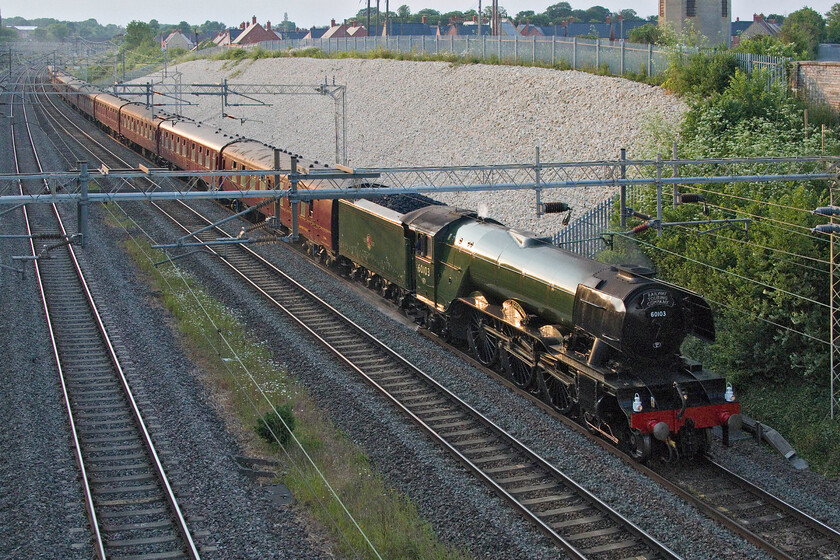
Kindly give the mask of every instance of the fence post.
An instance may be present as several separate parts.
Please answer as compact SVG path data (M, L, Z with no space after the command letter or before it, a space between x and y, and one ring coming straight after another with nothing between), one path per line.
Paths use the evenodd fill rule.
M469 36L465 36L466 42L465 51L466 49L466 54L468 57L470 53L469 48Z
M652 77L653 61L653 45L649 43L648 48L648 77Z
M679 204L679 192L678 185L674 183L673 188L673 208L677 208ZM678 158L678 144L676 140L673 143L673 159L676 161ZM673 172L675 178L679 176L679 165L676 163L674 163L673 168Z
M500 63L502 60L502 42L501 35L500 35L496 37L498 43L497 47L498 53L498 57Z
M556 66L556 36L552 36L552 66Z
M486 62L486 36L482 36L482 60Z
M536 35L533 36L532 47L532 64L536 64Z
M435 54L438 55L439 55L439 38L437 35L435 38Z
M627 189L625 184L620 184L620 226L622 231L624 231L626 227L626 195ZM620 179L626 179L626 149L622 148L620 151Z
M600 38L599 38L597 39L596 40L596 61L595 65L596 69L600 68Z
M450 52L454 53L454 35L450 35Z
M573 37L573 48L572 67L573 69L577 69L577 37Z
M620 67L620 74L623 76L625 73L625 44L623 40L622 39L621 45L621 49L620 54L621 52Z
M517 35L515 36L514 37L514 64L518 64L519 60L518 53L518 35Z

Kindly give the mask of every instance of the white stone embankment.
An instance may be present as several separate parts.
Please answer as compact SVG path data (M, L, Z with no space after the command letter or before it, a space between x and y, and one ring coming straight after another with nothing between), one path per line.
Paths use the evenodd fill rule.
M646 141L646 123L653 121L679 122L687 106L661 89L618 78L598 76L580 72L521 67L384 60L279 58L237 61L197 60L177 66L182 84L229 82L273 84L318 84L326 80L347 86L346 110L348 151L352 167L377 167L532 163L539 145L543 162L591 161L616 158L623 147L631 159ZM227 107L226 112L245 121L223 118L220 97L190 98L201 105L183 107L185 115L323 162L335 161L334 108L331 98L312 95L288 95L265 98L271 107ZM536 217L533 191L493 193L444 194L434 197L447 203L474 209L486 203L490 215L506 224L548 235L562 228L559 215ZM568 201L578 216L611 194L600 188L544 192L543 201Z

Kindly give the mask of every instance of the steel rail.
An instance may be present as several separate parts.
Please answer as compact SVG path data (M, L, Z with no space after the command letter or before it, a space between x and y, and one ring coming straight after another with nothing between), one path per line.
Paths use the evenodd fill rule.
M76 462L80 472L84 503L92 533L94 552L100 560L105 560L104 540L99 525L88 476L82 452L81 443L72 408L65 375L53 325L45 287L37 257L38 253L35 247L28 210L23 206L23 217L33 258L35 275L41 299L50 340L58 374L61 385ZM16 170L20 168L17 146L15 139L14 128L10 126L11 134L12 153ZM41 168L24 109L23 114L26 130L36 162ZM23 184L18 182L19 190L23 194Z
M588 557L554 530L533 511L518 500L465 455L395 397L361 368L292 312L257 283L231 264L229 255L224 261L257 290L272 301L328 348L364 377L366 381L382 393L413 420L505 500L575 558L583 559ZM679 557L590 493L578 485L531 450L507 434L500 428L413 366L404 358L395 353L360 327L352 326L377 345L383 353L390 355L393 359L416 372L419 378L433 387L439 387L439 392L473 416L501 440L508 440L524 456L569 488L574 488L578 495L631 535L655 557L671 559ZM254 252L248 250L249 258L257 258L262 266L269 266L272 271L287 278L292 284L308 293L305 289ZM316 298L320 305L334 313L339 312L320 298ZM193 234L195 230L181 225L186 233ZM201 218L205 224L212 224L209 220ZM340 320L351 322L339 314ZM196 212L183 204L183 208Z
M127 379L110 337L102 319L72 245L68 245L67 250L71 258L74 270L84 294L87 303L96 323L97 330L107 349L108 358L114 368L136 426L140 431L143 444L149 456L154 471L163 488L163 494L170 508L176 527L185 546L188 557L196 560L200 559L200 555L159 456L143 417ZM57 207L53 204L53 212L63 235L67 238L67 233ZM31 136L31 130L24 110L24 118L35 158L38 160L37 150ZM65 400L69 411L70 403L65 386ZM61 363L58 353L58 347L54 346L57 363ZM88 487L87 476L84 476L85 486ZM29 239L34 253L34 241ZM31 231L27 225L27 233L31 236ZM62 386L66 385L62 373ZM100 532L97 522L95 531ZM40 161L38 161L38 167L42 171ZM81 454L80 446L76 451ZM37 270L38 262L36 258L35 262ZM46 298L44 301L46 311Z
M380 351L399 363L439 394L443 395L513 448L523 454L537 466L575 491L596 508L637 538L660 558L676 559L680 557L599 499L497 425L368 332L362 327L356 324L328 303L314 294L257 253L247 247L240 247L242 251L291 285L308 299L327 311L335 319L351 330L359 333ZM506 490L477 464L460 451L438 431L412 411L351 357L349 357L292 310L289 305L280 301L258 282L251 278L231 262L231 256L227 255L222 261L260 293L361 376L369 384L390 401L517 511L573 557L579 559L590 558L545 522L533 511ZM160 210L185 231L190 233L190 228L166 211ZM194 209L182 204L184 208L200 216ZM202 215L200 219L208 223L213 223ZM220 234L227 236L226 232L218 228Z
M422 334L442 347L451 351L472 365L539 407L553 417L623 461L628 465L698 509L712 519L773 557L782 560L804 560L811 556L800 556L784 550L772 542L770 538L761 535L714 505L711 501L680 485L675 475L665 470L656 470L650 466L639 463L597 435L592 433L576 422L556 410L550 405L529 392L517 386L502 374L481 364L470 355L449 345L434 334L424 329L419 329ZM819 532L833 541L840 550L840 532L802 511L723 466L707 456L703 459L712 471L711 475L720 480L734 477L745 490L772 505L791 517L800 521L802 525Z

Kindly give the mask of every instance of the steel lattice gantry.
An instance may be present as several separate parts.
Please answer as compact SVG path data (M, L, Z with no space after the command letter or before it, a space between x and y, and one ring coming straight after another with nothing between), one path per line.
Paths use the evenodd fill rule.
M188 96L218 96L222 98L222 115L229 116L225 112L225 107L246 106L270 106L259 97L278 95L319 95L331 97L334 103L335 153L336 163L347 165L348 159L346 140L347 127L346 122L346 86L328 82L326 80L320 84L240 84L230 83L226 80L221 83L208 84L138 83L121 83L113 85L113 93L126 98L137 97L144 98L146 106L164 106L170 103L155 101L156 95L158 100L166 99L181 102ZM232 102L236 98L242 98L243 102Z
M294 187L286 190L202 191L193 188L198 177L237 175L243 171L170 171L162 169L95 170L83 178L80 169L65 172L34 174L0 174L0 206L39 203L89 203L172 199L267 198L288 198L292 204L319 199L353 199L392 194L430 194L448 192L534 190L537 194L537 214L546 210L539 197L544 190L587 187L606 189L610 193L636 186L655 186L658 214L650 220L650 226L662 230L661 213L666 187L672 187L673 204L679 204L679 188L708 184L809 181L832 181L830 208L816 209L815 213L831 216L831 223L816 227L815 231L831 234L831 414L840 409L840 251L836 239L840 229L840 207L833 204L840 201L840 157L822 157L642 160L617 159L591 162L541 163L538 156L532 164L437 167L420 167L352 169L347 168L316 170L279 169L249 172L254 175L285 175ZM34 195L11 195L11 186L17 182L46 179L49 191ZM142 191L124 192L128 182L140 178L154 179L155 183ZM319 179L322 189L306 189L306 180ZM188 179L187 187L171 181L177 177ZM89 181L95 185L95 189L81 189ZM0 209L0 216L9 211Z

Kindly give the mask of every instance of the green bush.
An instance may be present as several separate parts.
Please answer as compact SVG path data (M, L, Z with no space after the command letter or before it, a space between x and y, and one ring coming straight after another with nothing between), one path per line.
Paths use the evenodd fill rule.
M670 65L666 72L666 77L662 86L680 95L691 95L703 98L716 93L722 93L728 87L738 68L738 61L734 54L727 52L708 54L702 52L693 54L676 53L673 57Z
M254 428L256 433L266 441L272 444L278 443L284 446L288 442L295 427L296 420L293 412L291 403L287 403L283 405L277 405L271 410L265 413L263 417L258 421Z

